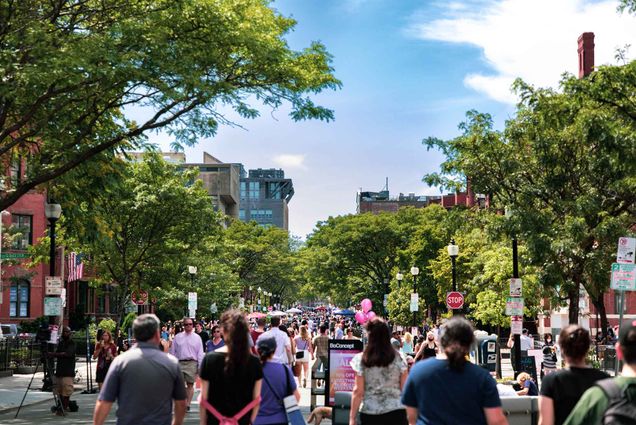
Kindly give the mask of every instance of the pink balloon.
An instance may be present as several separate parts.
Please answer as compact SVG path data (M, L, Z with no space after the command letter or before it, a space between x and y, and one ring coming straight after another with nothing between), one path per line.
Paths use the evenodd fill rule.
M371 309L372 307L372 301L367 298L366 298L361 301L361 307L364 313L368 313Z
M363 324L367 321L367 319L366 314L361 311L359 311L355 313L355 318L358 323L362 325Z
M374 319L375 317L376 319L376 315L373 311L369 311L366 315L367 320L369 320L369 321Z

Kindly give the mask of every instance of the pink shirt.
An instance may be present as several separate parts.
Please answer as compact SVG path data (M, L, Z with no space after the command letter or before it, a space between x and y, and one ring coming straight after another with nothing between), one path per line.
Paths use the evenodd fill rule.
M189 333L183 331L174 336L169 352L181 361L182 360L196 360L200 368L204 355L201 337L193 331Z

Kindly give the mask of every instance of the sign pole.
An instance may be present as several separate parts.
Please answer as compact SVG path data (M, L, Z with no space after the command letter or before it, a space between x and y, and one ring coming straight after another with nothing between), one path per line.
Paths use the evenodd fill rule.
M514 343L513 348L515 356L515 365L514 369L518 374L521 369L521 349L520 334L514 333ZM517 240L516 236L513 236L512 243L513 265L513 278L517 279L519 278L518 263L518 253ZM523 318L523 311L521 315Z
M621 288L620 293L620 301L619 322L619 328L618 333L620 336L620 333L622 326L625 302L625 290ZM619 366L620 362L617 355L615 362L615 376L618 376L619 370Z

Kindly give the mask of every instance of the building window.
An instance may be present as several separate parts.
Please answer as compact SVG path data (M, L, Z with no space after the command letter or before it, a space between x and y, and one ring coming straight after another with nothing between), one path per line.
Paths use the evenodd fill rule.
M244 209L240 209L239 212L239 219L241 220L245 220L246 214Z
M252 199L259 199L260 195L260 183L258 182L249 182L249 190L248 197Z
M273 214L272 210L256 209L258 210L251 210L250 215L252 220L256 221L258 223L270 223L272 220Z
M622 291L614 291L614 306L615 314L620 314L620 305L621 299L620 292ZM623 308L623 314L627 313L628 296L625 296Z
M22 280L11 285L10 290L10 317L29 317L30 284L27 280Z
M275 182L270 182L269 185L269 199L281 199L281 193L282 189L280 184Z
M12 187L15 188L21 183L22 179L22 159L19 155L11 161L10 172L10 179Z
M97 297L97 309L96 313L101 314L106 313L106 302L105 295L102 294Z
M32 224L32 215L22 215L12 214L12 226L16 228L20 233L20 235L17 235L12 244L12 248L18 250L26 250L28 246L32 244L32 235L33 231Z
M241 181L240 184L240 199L246 199L247 197L246 181Z

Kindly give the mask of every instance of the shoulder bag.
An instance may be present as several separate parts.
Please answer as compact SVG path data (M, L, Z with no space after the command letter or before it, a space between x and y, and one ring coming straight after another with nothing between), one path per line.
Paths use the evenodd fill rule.
M290 374L287 365L281 365L285 371L287 387L287 396L283 397L278 396L266 378L265 374L263 374L263 379L271 392L278 400L280 404L284 407L289 425L307 425L298 405L290 384Z

